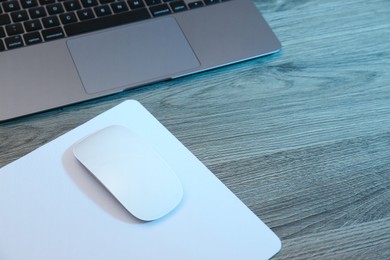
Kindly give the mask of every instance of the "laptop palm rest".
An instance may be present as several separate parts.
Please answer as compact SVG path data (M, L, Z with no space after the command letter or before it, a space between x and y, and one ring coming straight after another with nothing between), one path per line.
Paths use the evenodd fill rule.
M117 28L112 30L93 34L70 40L67 43L77 69L85 89L88 94L92 94L113 89L125 89L134 85L140 85L160 80L167 79L193 68L197 68L200 64L175 19L171 17L165 17L161 19L155 19L145 22Z

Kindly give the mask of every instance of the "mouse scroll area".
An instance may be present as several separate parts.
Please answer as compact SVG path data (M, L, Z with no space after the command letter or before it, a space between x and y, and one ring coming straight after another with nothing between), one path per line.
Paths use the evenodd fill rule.
M150 221L158 219L164 216L173 210L181 201L183 194L183 189L180 180L168 164L156 150L147 142L137 135L132 132L126 127L116 125L107 127L87 137L76 144L73 149L74 155L108 190L133 216L144 221Z

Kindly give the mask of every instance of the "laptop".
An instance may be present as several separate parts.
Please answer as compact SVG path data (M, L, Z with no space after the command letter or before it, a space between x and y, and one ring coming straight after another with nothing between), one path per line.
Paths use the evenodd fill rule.
M280 43L251 0L128 0L124 1L108 0L10 0L0 2L0 121L6 120L112 94L164 80L173 79L187 75L277 52L280 48Z

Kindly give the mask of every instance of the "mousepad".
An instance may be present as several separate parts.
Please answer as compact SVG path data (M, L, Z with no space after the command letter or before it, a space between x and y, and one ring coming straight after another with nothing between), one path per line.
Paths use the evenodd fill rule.
M5 260L40 259L38 260L101 259L269 259L281 249L281 243L277 236L254 214L186 148L137 101L130 100L124 102L14 162L0 169L0 259ZM178 176L183 186L183 198L177 208L164 217L155 221L143 222L130 215L97 180L82 167L72 153L73 145L83 138L109 125L124 125L153 144Z

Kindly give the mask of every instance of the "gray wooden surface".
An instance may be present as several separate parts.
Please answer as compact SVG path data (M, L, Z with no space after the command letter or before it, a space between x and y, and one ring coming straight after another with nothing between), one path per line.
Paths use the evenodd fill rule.
M390 259L390 40L390 0L300 1L277 0L267 1L257 0L257 5L282 42L283 50L278 54L168 82L161 83L109 97L23 118L0 124L0 167L5 165L127 99L137 99L151 112L208 167L256 214L278 234L283 244L282 250L274 259Z

